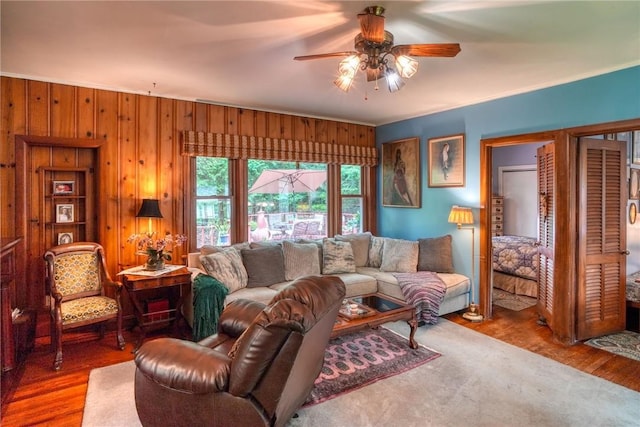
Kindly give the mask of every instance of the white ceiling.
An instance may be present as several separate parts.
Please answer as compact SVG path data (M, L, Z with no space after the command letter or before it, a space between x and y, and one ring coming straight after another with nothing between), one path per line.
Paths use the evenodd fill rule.
M338 1L265 1L57 2L1 1L1 75L181 99L197 100L256 109L378 125L546 87L640 64L640 1ZM389 93L383 84L378 91L361 76L349 93L344 93L332 85L340 58L293 62L293 56L352 50L354 36L360 31L356 14L372 4L386 7L385 29L394 33L396 44L460 42L462 51L454 58L418 58L420 69L398 93Z

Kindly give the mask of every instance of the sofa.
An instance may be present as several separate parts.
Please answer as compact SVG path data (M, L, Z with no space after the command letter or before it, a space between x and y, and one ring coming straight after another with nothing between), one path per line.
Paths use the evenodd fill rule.
M409 240L375 236L366 232L313 240L301 239L290 241L243 242L227 247L204 246L199 252L189 253L187 266L195 278L197 274L211 274L228 288L224 305L241 298L266 303L298 277L313 275L336 275L343 281L346 287L346 297L378 292L401 300L406 301L395 274L434 271L444 284L445 290L437 311L439 316L468 308L470 300L470 281L468 277L455 272L452 257L452 240L451 235ZM184 319L194 327L193 292L185 296L183 308Z

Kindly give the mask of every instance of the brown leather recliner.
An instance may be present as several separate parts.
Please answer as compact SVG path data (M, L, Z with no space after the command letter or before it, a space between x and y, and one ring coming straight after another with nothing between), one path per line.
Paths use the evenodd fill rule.
M345 286L340 278L333 276L309 276L297 280L283 290L267 305L247 300L236 300L225 308L219 320L218 333L197 343L170 338L163 338L145 342L136 353L135 398L139 418L144 426L192 426L197 425L220 426L283 426L306 400L323 365L324 353L342 301L345 295Z

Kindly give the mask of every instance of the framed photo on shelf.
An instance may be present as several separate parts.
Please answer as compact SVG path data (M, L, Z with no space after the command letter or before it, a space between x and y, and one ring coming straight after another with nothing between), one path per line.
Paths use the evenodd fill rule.
M74 194L75 188L75 181L53 181L53 186L52 195L67 195Z
M73 241L73 233L59 233L58 236L58 245L72 243Z
M382 186L383 198L382 202L383 206L416 208L420 208L420 173L419 166L420 158L419 137L409 138L382 144L382 169L383 179Z
M640 200L640 169L630 168L629 189L629 200Z
M637 216L637 207L635 201L632 201L629 207L629 223L631 224L635 224Z
M465 187L465 138L464 134L454 135L428 139L428 163L429 161L428 173L429 179L428 183L429 187Z
M74 222L74 208L73 204L56 204L56 223L65 223Z

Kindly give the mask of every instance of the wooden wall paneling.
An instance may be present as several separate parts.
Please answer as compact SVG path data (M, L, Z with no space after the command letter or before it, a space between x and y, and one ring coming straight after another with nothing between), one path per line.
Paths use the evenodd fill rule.
M110 274L114 277L119 270L119 266L121 262L120 255L124 247L120 234L119 200L122 182L120 172L121 163L119 154L120 148L118 130L118 113L119 93L110 91L99 90L95 92L96 124L96 137L104 142L100 154L98 169L98 206L100 206L100 214L98 220L98 241L103 245Z
M338 124L334 121L329 121L327 122L326 137L326 142L333 143L337 143L338 139Z
M148 231L148 220L137 220L135 216L143 198L156 198L155 179L157 169L146 164L145 149L139 147L137 123L138 117L137 104L137 96L124 94L120 96L118 116L119 136L120 191L118 209L117 213L121 228L119 239L126 241L127 237L134 233ZM125 244L125 250L121 252L120 262L125 267L140 264L135 254L135 249L133 245Z
M15 135L26 133L26 104L25 100L26 86L26 81L22 79L11 79L4 77L0 77L0 133L3 137L0 141L0 209L0 235L10 237L22 236L17 230L16 217L16 180Z
M77 137L76 120L76 88L72 86L59 84L50 84L50 91L51 95L50 102L50 135L58 137L69 137L67 138Z
M282 137L282 119L281 115L276 113L268 112L266 115L266 123L267 129L265 133L266 137L274 139Z
M293 117L288 115L284 115L280 114L281 122L281 133L279 137L285 140L294 139L294 134Z
M294 117L293 120L293 139L299 141L304 141L311 140L310 135L309 120L305 117Z
M316 141L324 142L328 142L328 125L329 121L320 119L316 119L314 124Z
M238 131L239 135L252 136L256 135L255 126L255 111L248 109L238 109Z
M50 147L38 146L33 146L29 152L26 190L27 194L27 233L25 241L28 246L27 263L30 267L27 271L27 284L29 282L27 299L30 307L40 307L44 304L46 292L43 281L44 273L44 263L42 257L45 251L51 244L53 237L53 229L45 224L55 222L55 207L51 199L44 199L44 193L41 167L51 166L52 155ZM43 205L42 200L47 200Z
M76 136L84 138L96 138L96 110L95 99L96 95L94 89L78 87L76 94L76 106L77 110L76 119Z
M268 127L267 126L267 113L262 111L256 111L254 119L255 126L254 133L250 136L266 136Z
M193 130L199 131L206 132L208 128L208 105L200 103L192 103L192 107L194 112L193 115Z
M208 105L208 131L214 133L224 133L226 128L225 126L226 122L225 113L226 115L225 107L218 105Z
M27 134L32 135L45 136L49 136L49 84L43 82L33 81L29 81L28 86L28 102L27 106L28 110L27 116L28 120Z
M234 107L225 107L226 112L226 116L225 133L232 134L238 134L238 124L239 120L238 115L238 108Z
M349 142L349 128L348 124L344 123L336 123L337 127L336 143L340 144L344 144Z

